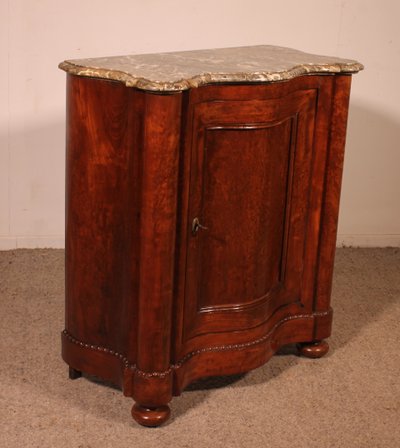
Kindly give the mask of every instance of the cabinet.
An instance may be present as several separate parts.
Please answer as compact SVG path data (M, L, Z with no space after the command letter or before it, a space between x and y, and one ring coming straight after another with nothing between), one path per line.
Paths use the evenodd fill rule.
M68 61L60 65L67 73L66 270L66 324L62 336L62 356L70 368L70 378L78 378L82 371L115 383L136 402L131 415L142 425L157 426L170 417L168 404L174 395L179 395L190 382L203 376L237 374L263 365L283 344L298 343L301 355L318 358L328 351L326 339L331 333L332 312L330 298L351 74L363 68L355 61L311 55L277 47L257 47Z

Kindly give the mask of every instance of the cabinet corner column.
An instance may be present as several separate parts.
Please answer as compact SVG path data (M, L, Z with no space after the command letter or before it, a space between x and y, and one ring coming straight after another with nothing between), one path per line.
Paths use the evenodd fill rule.
M175 244L176 234L177 199L177 187L178 183L182 93L164 94L146 93L143 120L142 144L140 149L140 222L138 312L137 345L137 355L136 368L133 380L133 397L136 402L132 410L132 417L141 424L148 426L157 426L165 421L169 416L168 404L172 397L171 338Z
M319 256L317 275L316 292L315 311L330 311L330 302L337 235L340 197L342 178L348 111L351 82L351 75L336 75L332 100L332 110L325 178L325 186L321 222L321 230ZM314 330L314 336L317 341L329 336L331 332L332 314L317 319Z

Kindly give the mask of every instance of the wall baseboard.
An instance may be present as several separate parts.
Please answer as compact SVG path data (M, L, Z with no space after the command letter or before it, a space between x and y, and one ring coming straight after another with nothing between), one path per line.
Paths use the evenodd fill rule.
M337 243L337 247L400 247L400 234L338 234Z
M24 248L30 249L39 248L64 248L65 244L64 235L53 235L49 236L0 236L0 250L10 250Z
M0 250L10 250L24 248L32 249L37 248L64 248L65 244L64 235L52 235L48 236L0 236ZM400 234L339 234L337 240L337 247L400 247Z

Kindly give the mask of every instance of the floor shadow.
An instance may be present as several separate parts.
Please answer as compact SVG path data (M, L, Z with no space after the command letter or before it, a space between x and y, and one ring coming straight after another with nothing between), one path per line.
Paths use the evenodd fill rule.
M239 374L228 376L209 377L197 380L186 387L185 391L191 392L201 390L210 390L222 388L232 385L238 382L244 378L246 374L242 373L243 374Z
M84 372L81 372L81 376L80 378L76 378L73 380L79 380L77 379L83 378L91 383L99 385L113 390L120 391L122 392L121 387L118 386L118 385L111 382L103 379L94 375L91 375Z

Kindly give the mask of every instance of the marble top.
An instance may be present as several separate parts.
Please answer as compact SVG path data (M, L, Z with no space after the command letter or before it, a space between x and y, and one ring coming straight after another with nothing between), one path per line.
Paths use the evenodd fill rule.
M263 82L277 82L308 74L345 73L355 73L363 69L363 65L356 61L327 56L315 55L288 48L264 45L255 46L149 54L105 57L88 59L68 60L61 63L58 67L71 74L82 76L109 79L123 82L126 86L151 91L181 91L212 83Z

